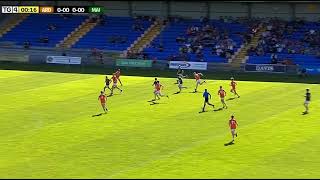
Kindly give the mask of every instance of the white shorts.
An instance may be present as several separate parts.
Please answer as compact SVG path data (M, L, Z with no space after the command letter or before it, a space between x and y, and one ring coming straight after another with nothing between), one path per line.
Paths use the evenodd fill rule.
M156 90L154 91L155 95L160 95L160 91Z
M234 133L235 133L236 129L231 129L231 132Z
M199 79L200 80L196 80L196 84L201 84L201 80Z
M113 83L113 87L116 87L117 85L117 83Z
M310 101L305 101L304 104L310 104Z
M178 84L178 87L181 88L182 88L182 84Z

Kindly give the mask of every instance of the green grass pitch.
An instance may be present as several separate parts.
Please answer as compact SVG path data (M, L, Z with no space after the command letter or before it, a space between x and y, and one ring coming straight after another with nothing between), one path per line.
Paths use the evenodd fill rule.
M156 106L147 102L153 98L153 78L126 76L122 77L124 92L109 98L107 103L110 110L106 115L91 117L102 112L98 99L99 91L103 88L104 76L100 75L0 70L0 178L7 178L320 178L320 152L320 86L315 84L281 83L238 81L238 92L241 97L227 102L229 109L220 111L213 111L212 107L207 106L207 112L199 113L203 102L202 93L206 87L213 96L212 102L216 105L216 109L221 107L217 94L218 86L222 84L227 92L227 98L234 97L230 93L229 81L211 80L199 87L199 93L190 93L194 88L195 82L192 78L185 80L184 85L188 87L181 94L173 95L178 89L173 78L158 78L165 87L163 92L169 95L169 99L163 97ZM232 139L227 123L231 114L234 114L239 124L238 137L233 145L223 146ZM309 115L302 115L305 90L308 86L311 90L312 99Z

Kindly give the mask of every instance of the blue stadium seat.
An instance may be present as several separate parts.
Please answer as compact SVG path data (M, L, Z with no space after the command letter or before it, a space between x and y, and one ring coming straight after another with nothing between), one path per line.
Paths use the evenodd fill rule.
M2 37L0 41L11 41L16 42L17 45L23 45L24 41L29 40L32 46L38 46L53 47L66 37L70 33L89 17L85 16L72 16L66 19L59 15L34 15L29 16L23 21ZM42 37L49 37L49 43L40 43L39 40ZM57 30L48 30L48 24L53 24L57 26Z

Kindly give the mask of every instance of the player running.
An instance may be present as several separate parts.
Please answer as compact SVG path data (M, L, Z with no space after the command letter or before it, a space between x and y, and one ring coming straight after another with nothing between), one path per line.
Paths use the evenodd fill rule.
M121 94L123 90L118 87L117 84L118 79L115 73L114 72L112 78L113 84L112 88L111 93L110 95L114 95L113 94L114 89L116 89L120 90Z
M205 112L205 107L207 103L209 105L213 107L215 106L209 102L209 96L211 100L211 95L207 90L206 88L203 94L203 96L205 100L204 99L204 104L202 110L202 112Z
M119 68L115 73L116 76L118 81L119 81L121 86L123 86L121 81L120 78L121 73Z
M107 112L105 111L109 111L108 110L106 106L106 102L107 98L102 90L101 93L98 98L98 100L100 100L101 105L105 113Z
M235 82L233 77L232 76L230 85L231 87L231 91L229 92L233 93L233 94L238 96L239 99L240 97L237 92L236 89L236 87L237 83Z
M203 76L203 74L202 73L198 73L194 72L194 76L196 81L196 87L194 92L197 92L198 85L203 85L201 84L206 83L206 81L201 82L201 76Z
M236 120L235 119L233 115L232 115L230 120L229 121L229 126L231 130L232 138L233 139L232 142L234 141L234 137L237 137L237 134L236 129L238 125Z
M311 99L311 94L309 88L308 89L307 87L306 92L305 99L306 97L304 104L306 110L305 110L304 114L308 114L309 107L308 107L310 103Z
M167 95L162 94L161 91L164 87L164 86L159 83L161 82L157 82L155 86L154 94L155 96L154 100L160 100L160 97L158 96L164 97L162 96L166 96L168 98L170 97Z
M224 100L225 95L226 97L226 92L222 87L221 85L220 88L218 92L219 97L220 95L221 103L223 104L223 108L227 108L226 109L228 108Z
M107 87L111 92L110 84L111 80L112 79L108 79L107 75L105 78L105 82L104 93Z
M188 76L186 75L184 75L184 71L185 70L181 69L181 65L178 66L177 75L178 77L185 78Z
M156 77L152 86L156 86L157 83L160 83Z
M188 88L183 86L183 81L181 77L178 77L177 83L178 85L179 91L176 93L180 93L183 88Z

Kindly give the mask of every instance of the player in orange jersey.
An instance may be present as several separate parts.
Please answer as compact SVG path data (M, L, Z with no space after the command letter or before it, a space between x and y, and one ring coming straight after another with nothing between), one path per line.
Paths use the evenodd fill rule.
M161 91L162 90L164 86L159 83L161 82L157 82L155 85L155 88L154 93L155 97L154 100L158 100L161 98L158 96L164 97L162 96L166 96L168 98L170 97L167 95L162 94Z
M121 90L120 91L122 94L122 89L120 89L117 85L118 78L117 77L115 73L114 72L112 77L113 85L112 87L111 94L109 95L113 95L114 88L115 89Z
M235 119L233 115L232 115L230 120L229 121L229 126L231 130L232 138L233 138L232 143L234 141L234 137L237 137L237 134L236 129L238 125L236 120Z
M231 83L230 84L231 88L230 92L233 93L233 94L238 96L239 99L240 97L237 92L236 89L236 87L237 83L235 82L233 77L231 77Z
M223 104L223 108L226 108L227 110L227 106L224 100L224 99L226 95L226 91L224 90L223 89L221 85L220 88L218 92L219 97L220 95L221 103Z
M203 76L203 74L201 73L194 72L194 76L196 81L196 87L194 92L197 92L198 85L203 85L201 84L206 83L206 81L201 82L201 76Z
M118 81L119 81L121 86L123 86L121 81L120 78L121 73L119 68L115 73L116 76Z
M106 110L107 112L108 110L106 106L106 102L107 98L102 90L101 93L98 98L98 100L99 100L104 111L106 114Z

